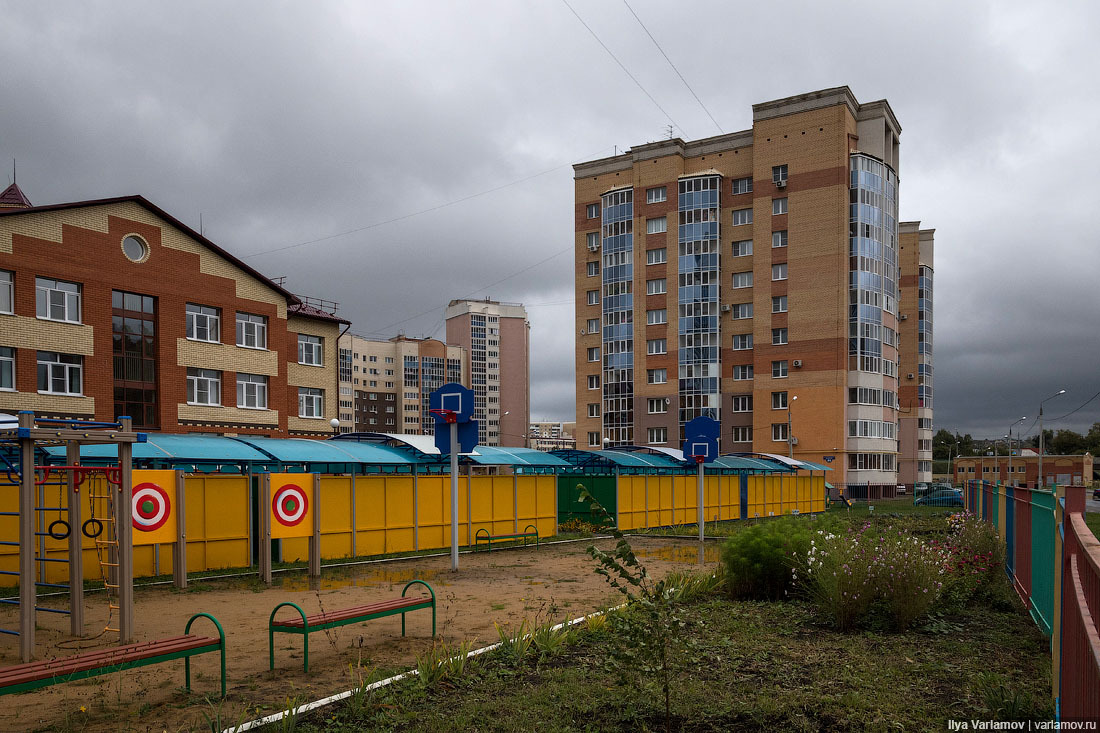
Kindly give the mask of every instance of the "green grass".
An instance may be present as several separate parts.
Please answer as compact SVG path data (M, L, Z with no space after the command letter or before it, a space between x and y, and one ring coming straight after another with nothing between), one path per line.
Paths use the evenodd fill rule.
M733 602L715 597L686 607L687 632L694 643L689 656L682 656L673 696L674 730L707 731L744 730L910 730L945 729L947 720L992 716L1005 692L1022 696L1031 715L1049 715L1050 663L1045 640L1012 598L1006 583L995 603L972 606L960 615L907 634L864 632L845 635L817 625L806 603ZM354 717L343 708L329 709L302 722L300 730L452 731L457 730L527 731L664 730L663 709L645 685L624 684L605 666L610 642L606 629L584 635L558 657L513 667L495 658L478 660L465 677L426 691L414 681L376 691Z
M1100 512L1086 512L1085 519L1086 524L1096 537L1100 538Z

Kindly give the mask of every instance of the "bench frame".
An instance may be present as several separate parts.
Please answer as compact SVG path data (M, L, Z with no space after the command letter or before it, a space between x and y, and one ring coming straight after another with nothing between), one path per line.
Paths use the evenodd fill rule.
M528 524L525 528L523 532L497 535L492 535L484 528L478 530L475 535L475 540L474 547L477 551L479 544L483 541L487 543L489 552L491 552L493 541L510 540L516 540L523 539L526 548L529 540L532 536L537 550L539 543L539 538L537 527L532 524Z
M415 579L406 584L402 591L401 598L404 598L408 589L415 584L423 585L430 592L430 597L424 598L416 604L394 609L362 614L355 616L310 625L307 615L300 606L292 602L282 602L273 609L269 618L269 669L274 671L274 632L297 634L302 635L304 652L303 671L308 672L309 658L309 634L313 632L400 614L401 618L402 636L406 634L405 614L412 611L430 608L432 612L432 637L436 637L436 600L434 591L428 583L422 580ZM302 620L302 627L278 625L275 621L275 615L282 607L291 607L297 610Z
M37 689L57 684L159 663L181 658L185 659L185 687L189 693L191 689L190 657L214 651L220 651L221 697L226 697L226 667L225 634L220 622L210 613L198 613L191 617L185 628L185 634L189 634L193 622L200 617L209 618L218 630L218 639L216 643L190 649L159 654L135 660L120 659L91 669L56 675L10 685L0 688L0 695L16 693ZM75 655L58 661L77 658L82 655Z

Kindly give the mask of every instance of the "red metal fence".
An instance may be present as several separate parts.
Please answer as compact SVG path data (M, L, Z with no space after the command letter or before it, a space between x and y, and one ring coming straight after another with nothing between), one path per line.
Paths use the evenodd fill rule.
M1100 596L1100 543L1086 525L1084 519L1084 492L1067 492L1063 529L1061 646L1059 671L1061 720L1067 721L1100 719Z

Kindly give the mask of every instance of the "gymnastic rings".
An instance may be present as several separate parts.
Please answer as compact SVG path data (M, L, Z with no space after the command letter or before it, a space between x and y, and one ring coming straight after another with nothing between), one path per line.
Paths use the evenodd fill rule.
M67 521L60 519L53 521L49 526L48 531L49 536L56 540L63 540L68 538L71 533L71 526ZM54 529L60 525L60 529L56 530Z
M85 521L82 526L82 531L85 536L93 539L99 536L103 530L103 524L99 519L92 518ZM94 526L94 531L89 530L89 525Z

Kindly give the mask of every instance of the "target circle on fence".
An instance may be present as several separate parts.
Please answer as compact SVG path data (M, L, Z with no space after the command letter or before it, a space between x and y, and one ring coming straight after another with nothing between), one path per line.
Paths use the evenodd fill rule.
M276 521L285 526L290 527L298 525L305 518L308 508L308 501L306 493L301 487L295 484L286 484L278 489L272 500L272 510Z
M171 512L171 503L168 493L155 483L147 482L138 485L133 489L132 506L132 523L134 528L140 531L149 532L159 529L167 522Z

